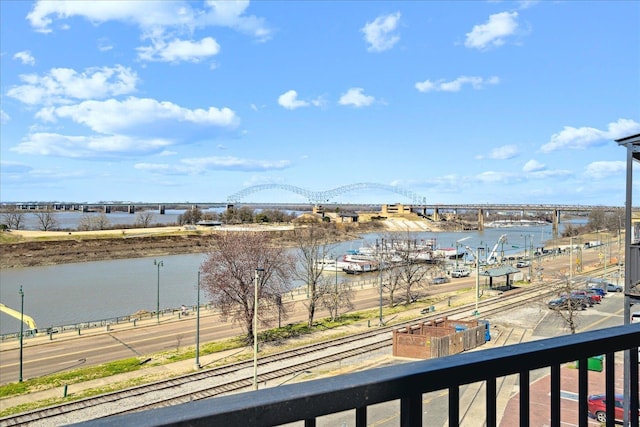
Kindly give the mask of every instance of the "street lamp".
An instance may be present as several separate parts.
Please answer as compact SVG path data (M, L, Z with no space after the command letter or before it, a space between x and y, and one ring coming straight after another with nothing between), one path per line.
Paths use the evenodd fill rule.
M254 352L254 360L253 385L254 391L258 389L257 373L258 337L258 287L259 273L265 270L261 268L255 268L254 285L254 325L253 330Z
M459 243L461 242L471 238L471 236L467 236L467 237L456 240L455 244L456 248L455 261L455 267L457 270L458 266L458 258L459 254L458 251L459 246L463 246Z
M528 272L529 279L529 283L531 283L532 279L532 273L533 251L533 234L529 235L526 234L521 237L524 237L525 241L525 249L524 256L526 261L527 261L529 268L529 274ZM530 238L529 245L527 245L527 238Z
M199 353L200 331L200 271L198 271L197 280L197 296L196 319L196 337L195 360L195 369L199 369L201 368L199 360Z
M19 377L18 382L23 382L23 343L24 321L24 293L21 285L20 287L19 294L21 297L21 312L19 345L20 343L19 356Z
M163 261L161 259L160 261L154 260L154 265L158 266L157 267L157 299L156 312L157 322L159 325L160 296L159 298L160 292L160 269L163 265Z
M479 316L479 312L478 308L479 302L479 291L480 275L480 271L479 254L480 248L476 248L476 279L475 300L475 310L473 314L476 316Z

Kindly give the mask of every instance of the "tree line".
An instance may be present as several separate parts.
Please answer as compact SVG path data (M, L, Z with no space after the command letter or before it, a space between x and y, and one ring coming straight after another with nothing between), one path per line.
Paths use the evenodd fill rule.
M194 225L201 221L219 221L225 224L258 223L287 223L292 221L296 218L295 214L279 210L263 210L259 211L246 207L241 207L237 209L230 209L223 212L204 212L198 208L194 208L187 210L182 214L178 216L176 223L158 223L156 213L152 211L140 211L135 214L135 224L112 224L107 213L83 213L80 217L76 231L84 231L118 229L135 228L147 228L156 226L179 225ZM55 211L48 210L33 211L38 231L61 231L60 225ZM19 230L24 229L28 213L17 209L12 209L2 214L2 229L8 229Z

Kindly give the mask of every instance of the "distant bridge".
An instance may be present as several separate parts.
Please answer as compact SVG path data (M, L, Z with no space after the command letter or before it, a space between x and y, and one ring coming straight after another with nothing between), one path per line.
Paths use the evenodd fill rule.
M291 185L290 184L264 184L251 186L231 195L226 199L230 203L239 203L242 199L251 194L262 191L276 189L289 191L304 197L312 204L330 203L333 198L339 195L350 192L363 189L372 189L388 191L407 197L414 204L426 203L426 197L421 196L410 190L397 186L374 183L358 183L342 186L324 191L314 191Z

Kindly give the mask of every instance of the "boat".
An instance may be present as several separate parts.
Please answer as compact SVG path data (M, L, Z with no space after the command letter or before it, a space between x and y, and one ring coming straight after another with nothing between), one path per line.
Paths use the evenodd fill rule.
M343 271L348 274L358 274L368 272L372 272L378 270L378 263L374 262L360 261L350 261L346 267L344 267Z
M343 272L345 268L349 266L350 262L344 260L344 258L336 259L330 259L326 258L324 259L318 260L316 264L317 268L321 269L326 272Z

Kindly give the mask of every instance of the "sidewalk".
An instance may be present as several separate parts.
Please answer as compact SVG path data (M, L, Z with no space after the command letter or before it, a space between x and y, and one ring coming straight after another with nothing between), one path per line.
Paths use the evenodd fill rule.
M550 379L549 368L539 371L539 378L534 377L535 372L531 373L529 422L531 427L545 427L550 425ZM561 409L561 425L566 426L577 426L579 414L578 409L578 370L573 362L562 366L560 371L561 397L560 401ZM518 387L514 387L514 394L510 399L499 423L500 427L508 427L519 425L519 396ZM588 370L588 394L602 394L605 390L606 369L603 364L602 372ZM616 393L623 393L623 371L622 354L617 354L615 366L615 387ZM589 425L600 426L601 424L593 419L589 418Z

